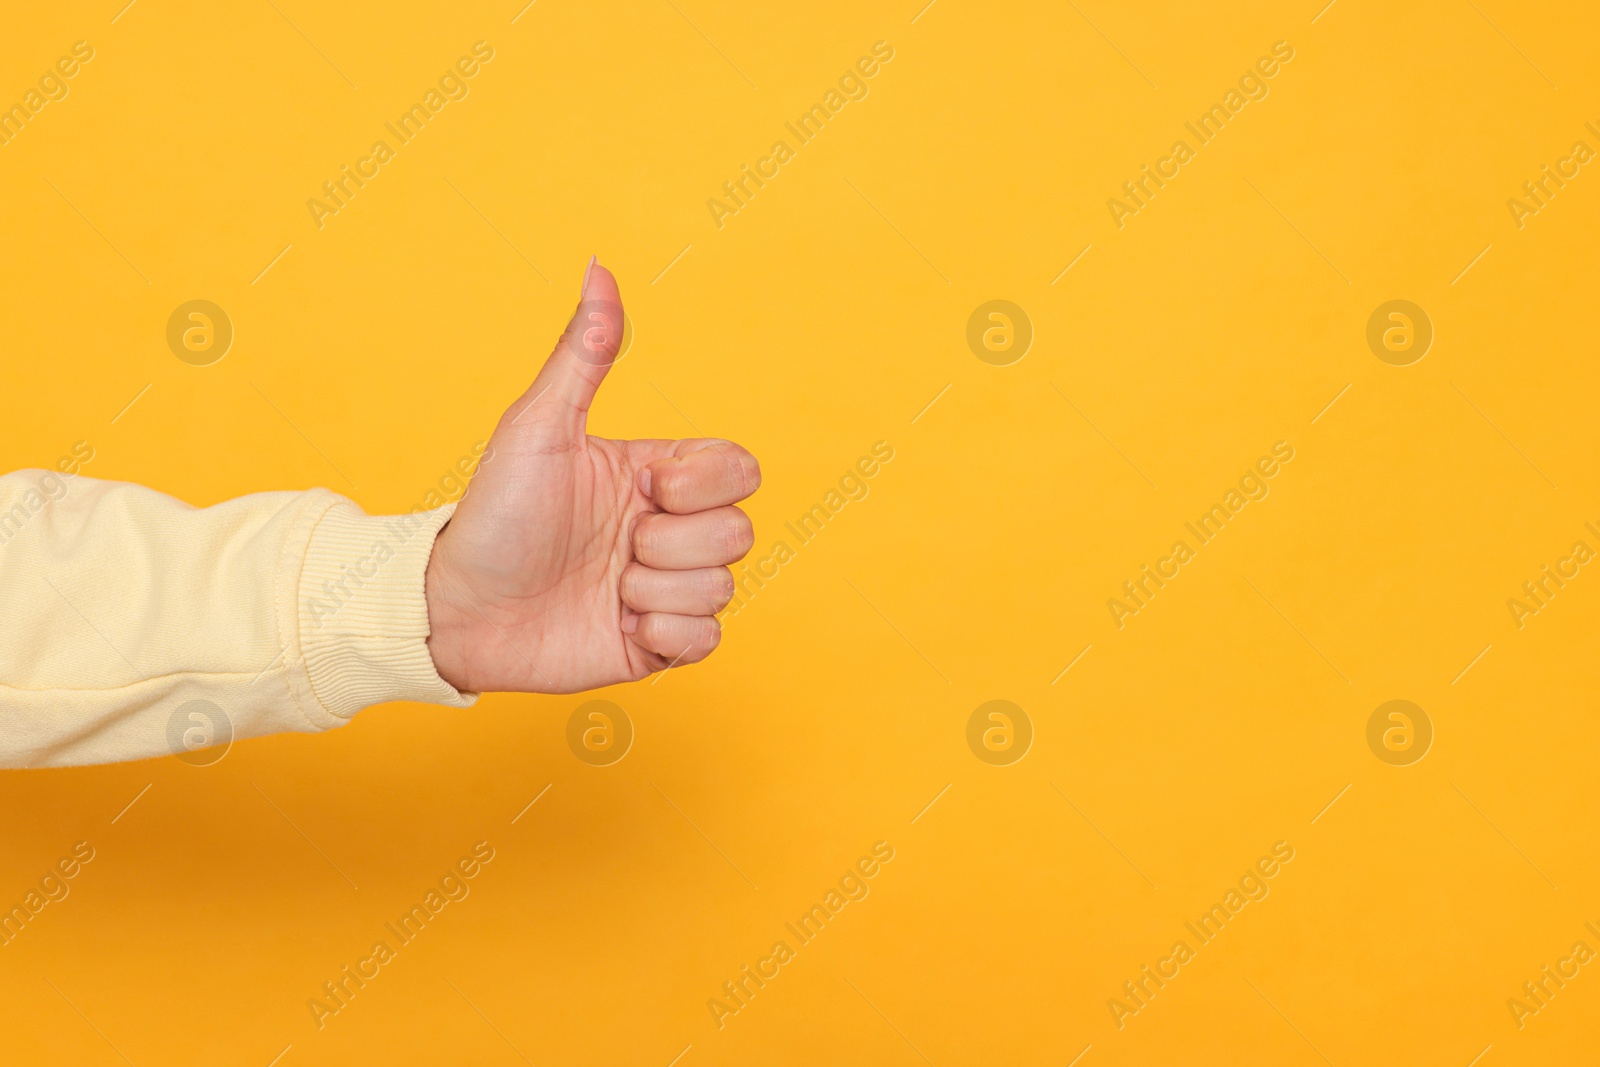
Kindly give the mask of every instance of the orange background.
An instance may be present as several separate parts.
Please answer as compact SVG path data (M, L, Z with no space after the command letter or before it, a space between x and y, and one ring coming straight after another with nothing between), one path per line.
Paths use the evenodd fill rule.
M89 441L88 476L144 482L201 506L249 491L326 485L381 513L418 503L527 383L572 309L591 252L619 274L636 338L605 386L590 428L605 436L728 436L761 456L766 486L751 503L760 557L879 440L895 457L734 617L712 662L597 695L624 708L636 737L620 763L590 767L567 746L567 720L585 697L488 696L472 711L386 706L331 734L242 741L211 767L169 760L4 775L0 902L18 901L79 840L96 856L0 956L0 1042L13 1062L714 1064L1579 1063L1592 1059L1600 981L1588 965L1520 1028L1506 1003L1600 924L1594 696L1600 583L1587 566L1520 629L1506 602L1600 523L1593 312L1600 180L1588 165L1520 228L1506 203L1600 124L1595 15L1579 4L1309 2L1218 5L819 3L788 10L694 0L366 5L112 1L9 12L0 46L0 103L19 99L80 39L95 55L0 153L7 386L0 394L0 463L44 467ZM495 850L470 887L319 1029L307 1004L481 840ZM1295 458L1123 628L1106 605L1279 440ZM869 887L720 1029L707 1005L880 840L895 850ZM305 206L480 39L495 57L321 229ZM1281 40L1294 59L1120 229L1106 205ZM720 229L707 205L880 40L894 59ZM1117 1020L1108 1005L1281 840L1295 856L1139 1013ZM225 359L192 367L166 347L167 316L191 298L216 302L236 330ZM1420 305L1436 333L1421 361L1393 367L1367 347L1368 316L1394 298ZM1393 767L1367 746L1368 717L1396 698L1420 706L1435 734L1424 759ZM1023 308L1035 335L1022 359L997 367L967 347L968 316L996 298ZM967 746L968 717L990 699L1021 707L1034 735L1021 761L996 767Z

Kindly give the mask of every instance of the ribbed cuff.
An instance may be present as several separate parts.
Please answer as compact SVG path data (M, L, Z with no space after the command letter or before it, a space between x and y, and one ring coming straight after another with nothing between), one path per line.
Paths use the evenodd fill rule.
M436 510L399 516L367 516L355 504L343 500L328 509L312 532L299 583L298 608L301 651L312 692L325 711L345 720L366 706L393 701L416 701L466 708L476 702L477 694L463 694L440 678L425 642L430 632L425 590L425 572L437 533L453 514L454 504Z

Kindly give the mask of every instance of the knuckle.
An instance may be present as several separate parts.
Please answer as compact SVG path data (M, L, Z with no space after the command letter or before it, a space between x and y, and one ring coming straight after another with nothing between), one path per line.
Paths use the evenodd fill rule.
M733 455L722 454L722 477L727 491L734 494L736 499L742 499L754 491L760 480L759 468L754 459L746 450L735 445Z
M745 451L740 458L739 465L740 487L744 495L748 496L760 487L762 480L762 476L759 462L753 454Z
M660 538L652 516L647 515L640 518L634 528L632 538L634 555L637 560L646 561L654 556Z
M753 525L748 517L742 512L735 509L734 514L725 521L723 532L725 546L731 558L736 559L741 558L750 551L754 541Z
M678 480L677 467L669 462L654 462L650 467L650 496L662 507L670 507L678 495Z
M657 467L653 475L653 495L660 506L675 510L682 504L684 495L684 481L681 469L675 464L663 464Z
M636 562L630 564L624 568L619 581L619 596L625 603L634 604L639 603L644 579L644 568Z
M706 602L713 611L719 611L730 603L735 591L735 585L732 573L727 567L720 567L711 571L706 582Z

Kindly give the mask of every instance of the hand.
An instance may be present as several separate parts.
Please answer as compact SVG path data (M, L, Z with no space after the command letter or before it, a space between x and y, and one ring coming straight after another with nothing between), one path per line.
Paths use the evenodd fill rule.
M720 642L720 625L714 616L734 595L733 577L727 565L743 557L754 543L751 522L734 504L753 493L760 483L759 465L743 447L715 439L610 441L585 434L587 410L618 351L623 325L621 298L613 274L591 260L578 310L530 388L503 414L469 490L436 540L426 572L431 654L441 678L462 691L574 692L642 678L655 671L704 659Z

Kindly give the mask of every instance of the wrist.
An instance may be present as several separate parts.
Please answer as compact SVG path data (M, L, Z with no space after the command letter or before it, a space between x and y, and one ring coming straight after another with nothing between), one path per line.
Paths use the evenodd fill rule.
M401 516L367 516L351 501L341 499L326 511L312 531L300 572L298 603L300 650L309 684L321 708L334 719L347 719L365 706L393 701L417 701L468 707L473 699L439 675L427 646L430 618L425 595L425 576L437 530L450 519L450 508Z
M424 574L424 589L429 629L426 646L438 675L447 683L462 692L470 691L465 653L467 645L464 635L456 583L449 573L446 538L447 524L437 535Z

